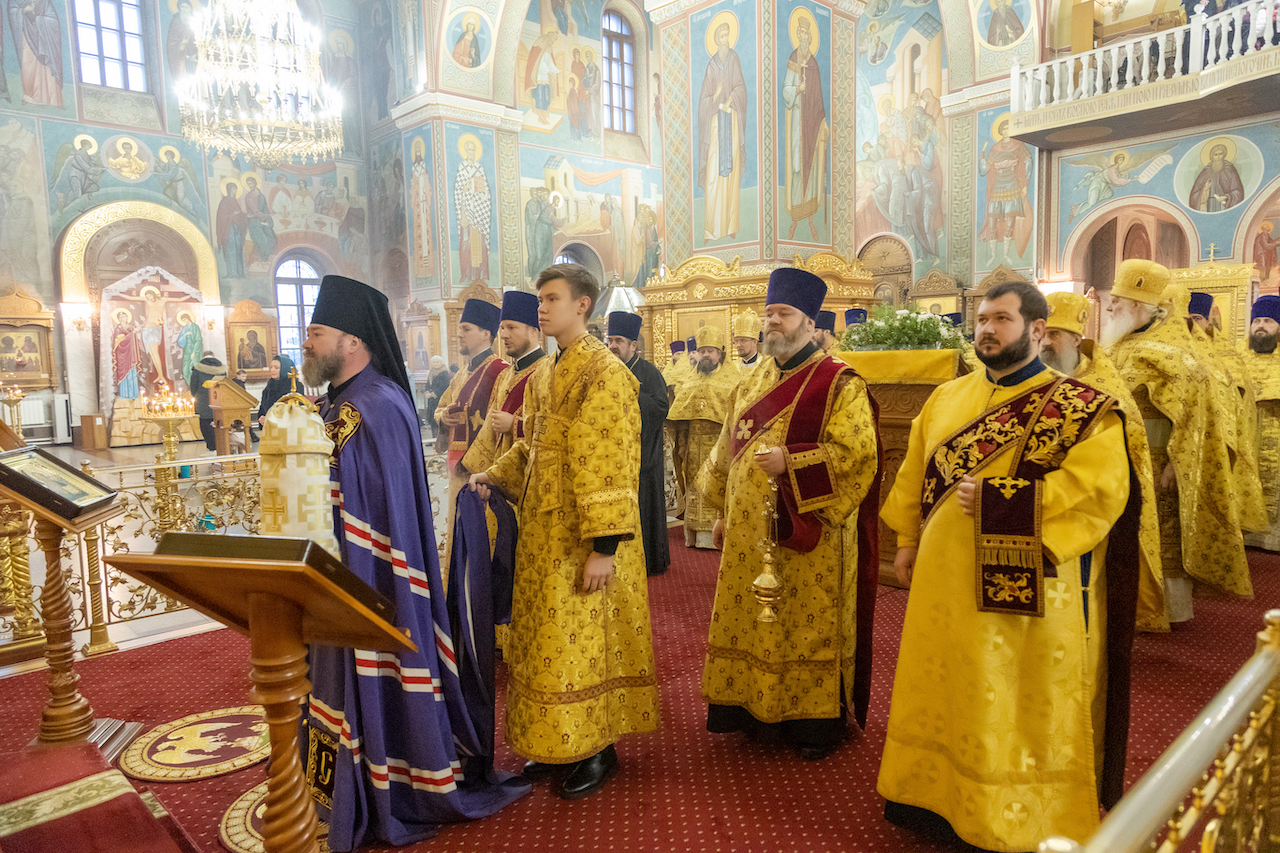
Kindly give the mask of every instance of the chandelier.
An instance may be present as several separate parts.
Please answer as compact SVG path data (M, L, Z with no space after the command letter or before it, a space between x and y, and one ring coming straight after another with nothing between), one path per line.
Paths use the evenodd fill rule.
M255 166L271 169L296 158L330 159L342 149L341 96L321 81L321 33L302 18L295 0L214 0L194 21L197 56L194 71L177 81L183 136L207 149L248 156Z

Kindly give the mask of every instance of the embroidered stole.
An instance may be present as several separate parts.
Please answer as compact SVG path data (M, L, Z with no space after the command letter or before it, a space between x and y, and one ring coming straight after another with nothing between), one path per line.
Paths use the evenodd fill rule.
M942 503L959 485L966 475L973 476L1007 451L1015 453L1010 475L980 480L975 492L976 578L979 611L1044 616L1043 577L1055 575L1054 567L1045 568L1041 535L1041 503L1044 476L1058 469L1070 448L1090 434L1103 414L1115 406L1115 400L1083 382L1059 376L1015 398L988 409L940 444L930 456L923 477L922 530Z
M461 388L456 402L450 408L450 412L461 411L467 416L463 424L452 428L447 458L448 469L454 472L479 432L488 411L494 385L498 377L508 364L495 355L491 355L488 359L473 371Z
M519 378L515 384L508 392L501 406L501 411L515 416L513 426L513 432L516 441L525 437L523 419L518 416L521 412L523 405L525 388L537 362L530 366L526 368L525 375Z

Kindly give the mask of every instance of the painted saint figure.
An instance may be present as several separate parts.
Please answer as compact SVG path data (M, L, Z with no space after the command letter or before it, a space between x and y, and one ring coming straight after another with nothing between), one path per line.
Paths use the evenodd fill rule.
M992 15L987 34L987 42L994 47L1004 47L1014 44L1022 37L1024 30L1024 25L1011 5L1009 0L989 0Z
M453 190L454 206L459 238L460 282L488 281L489 273L489 250L491 235L491 213L492 199L487 177L478 159L481 152L479 140L473 134L464 134L459 141L459 149L464 158L455 175Z
M821 204L824 212L823 219L826 224L826 156L830 132L826 116L820 69L813 53L818 41L812 14L800 7L792 15L796 19L793 42L794 49L788 60L783 89L783 99L786 109L786 145L785 206L792 221L788 233L788 239L793 239L800 220L808 219L811 240L819 237L812 219Z
M429 170L425 161L425 142L416 137L412 146L413 163L411 169L412 188L415 217L415 249L419 274L430 275L433 262L433 244L431 228L431 217L432 191Z
M245 278L244 242L248 226L248 221L238 196L239 185L233 178L223 182L224 197L219 204L216 217L216 230L219 246L223 255L225 276L229 278Z
M1254 240L1253 249L1253 261L1257 268L1261 283L1266 284L1270 278L1272 270L1280 264L1280 255L1277 250L1280 246L1280 239L1273 238L1274 224L1270 221L1263 221Z
M170 74L175 77L184 76L193 72L196 68L197 50L193 23L194 18L191 0L179 0L176 13L170 21L166 41L166 56Z
M552 97L552 79L559 74L559 69L554 60L553 54L558 42L558 36L555 29L550 29L535 41L529 52L522 86L533 102L535 116L542 125L550 125L549 109Z
M8 0L8 14L11 33L19 59L23 92L23 103L63 108L63 57L62 28L54 4L49 0Z
M1230 151L1225 141L1213 140L1207 162L1202 159L1205 164L1193 184L1189 200L1189 206L1200 212L1217 212L1227 210L1241 202L1244 197L1244 187L1239 174L1232 161L1234 152Z
M1008 137L1009 117L1005 113L997 119L993 134L997 141L989 150L985 143L979 161L979 175L986 177L986 201L985 218L978 238L989 246L989 264L994 266L997 246L1003 245L1004 263L1012 263L1024 254L1030 239L1032 227L1032 209L1029 199L1030 176L1033 160L1030 149L1024 142ZM1010 252L1016 239L1017 255Z
M467 16L464 20L464 31L457 39L452 51L452 56L455 62L465 68L477 68L483 60L481 54L480 45L478 36L479 20L477 16L473 14Z
M122 399L136 399L141 396L140 381L140 356L138 336L133 314L127 308L121 308L113 313L114 327L112 333L112 350L114 370L114 378L118 397Z
M190 377L195 364L203 357L203 335L192 311L181 311L178 315L179 331L175 341L182 350L182 377Z
M246 175L244 179L246 190L243 200L248 236L252 242L254 255L264 263L269 262L277 243L277 237L272 216L268 208L266 197L259 188L257 175Z
M745 158L745 123L748 93L739 57L733 48L738 30L737 18L726 9L714 17L709 28L714 40L714 52L708 44L708 50L713 54L707 63L698 104L699 185L704 191L704 239L708 241L736 236L739 225L741 183Z

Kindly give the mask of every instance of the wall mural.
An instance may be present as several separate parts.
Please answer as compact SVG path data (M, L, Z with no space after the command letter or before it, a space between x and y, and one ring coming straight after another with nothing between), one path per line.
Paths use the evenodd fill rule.
M627 283L640 286L657 271L661 258L661 173L657 169L614 163L603 159L559 154L542 148L526 147L521 150L521 202L526 280L531 282L567 244L582 247L597 258L606 284L615 274Z
M10 276L16 281L30 285L49 303L55 301L52 284L49 220L45 178L43 174L35 120L10 116L0 128L0 277Z
M375 0L362 8L361 21L361 34L359 62L363 77L365 126L371 127L390 118L390 107L398 101L395 47L393 41L393 19L384 0Z
M1266 175L1266 164L1280 161L1280 122L1233 126L1193 135L1173 134L1130 140L1121 146L1098 147L1082 152L1054 156L1054 167L1059 187L1055 242L1060 269L1064 261L1064 253L1075 232L1093 223L1097 208L1116 199L1137 202L1149 200L1160 205L1175 204L1195 230L1187 235L1192 247L1192 264L1208 257L1210 242L1216 246L1215 257L1228 257L1242 222ZM1239 242L1250 245L1255 235L1244 235Z
M949 152L940 100L946 63L945 43L937 0L878 0L870 4L859 22L857 81L857 137L860 156L857 164L855 229L860 242L879 232L892 232L908 242L914 261L913 279L941 266L948 252L943 202L948 190L945 166Z
M1280 228L1280 189L1261 207L1260 218L1253 227L1253 233L1248 235L1244 255L1244 261L1255 263L1259 276L1259 290L1264 293L1276 293L1280 287Z
M753 7L744 6L740 17L727 1L692 14L690 21L692 91L699 93L695 97L692 148L694 160L694 249L755 241L759 231L757 82L756 70L758 51L757 31Z
M359 97L358 66L355 54L355 40L349 30L339 26L329 26L322 52L322 70L325 80L342 97L343 147L345 154L358 156L363 153L363 145Z
M70 18L65 4L59 0L10 0L6 5L7 14L0 40L0 99L25 111L72 118L76 115L75 91L69 30Z
M1004 107L978 112L978 134L983 143L977 158L976 207L978 211L977 240L981 245L974 260L977 273L989 272L1002 264L1016 270L1030 270L1034 268L1035 183L1035 150L1024 142L1010 138L1008 133L1010 114Z
M373 271L384 270L386 255L393 250L403 253L407 251L408 221L407 173L404 153L399 133L369 144L369 197L368 250Z
M985 79L1007 72L1016 61L1026 66L1036 62L1036 19L1030 0L971 0L975 42L977 47L978 79Z
M497 231L495 195L496 179L494 167L495 138L492 129L474 127L446 121L444 125L444 138L447 186L444 190L449 210L450 283L457 291L477 281L500 287L498 257L495 238Z
M529 6L521 36L516 65L517 106L524 111L521 135L529 142L593 154L602 154L603 126L602 105L601 32L602 2L598 0L567 2L563 0L534 0ZM459 15L464 24L467 11Z
M368 247L365 237L365 204L360 196L356 165L330 161L308 166L292 164L273 170L253 169L246 157L214 156L207 181L208 192L218 199L212 212L213 236L225 304L247 297L266 305L276 304L271 283L276 259L291 248L300 247L320 252L332 262L331 271L359 276L367 269Z
M434 279L437 274L438 261L434 211L437 195L434 186L434 129L430 124L404 135L404 156L409 164L408 179L408 230L411 236L410 245L413 267L413 275L418 279Z
M831 11L823 6L781 3L778 12L779 20L788 20L787 27L778 27L777 40L778 96L778 197L779 219L787 228L787 240L831 245L830 201L831 123Z
M136 199L157 202L184 214L207 232L208 212L201 178L203 157L198 147L181 139L137 133L117 133L110 130L56 122L44 122L42 131L46 166L49 170L49 203L53 232L58 233L73 219L91 208L107 202Z
M492 28L486 19L478 10L468 9L456 14L446 26L447 38L450 59L461 68L474 71L487 65L492 56L493 40Z

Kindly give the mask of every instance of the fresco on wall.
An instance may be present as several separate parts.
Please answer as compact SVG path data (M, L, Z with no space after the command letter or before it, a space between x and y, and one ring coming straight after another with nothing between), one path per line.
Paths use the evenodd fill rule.
M484 67L489 61L492 55L493 38L492 29L485 17L478 10L468 9L457 13L446 27L448 48L451 60L461 68L472 70Z
M492 285L498 282L499 265L496 244L497 229L494 192L497 185L494 170L495 141L493 130L445 122L443 141L448 185L445 189L448 207L451 284L460 289L479 281Z
M343 143L344 153L358 155L363 152L357 64L354 51L355 39L348 30L340 27L329 27L322 51L322 70L325 80L342 98Z
M53 298L48 205L45 196L45 179L42 171L35 120L9 116L0 128L0 277L9 276L19 282L31 285L44 297Z
M602 153L603 125L601 89L603 75L601 66L602 42L600 37L602 4L599 0L577 0L571 3L555 0L551 2L534 2L529 5L518 50L516 67L518 106L525 112L521 131L538 144L595 154Z
M407 184L405 160L399 134L378 141L370 146L369 167L369 208L371 220L369 224L369 251L373 270L382 269L388 252L396 249L402 254L407 251L408 213L406 188Z
M416 0L388 0L388 5L392 6L393 51L394 58L392 63L396 73L391 96L392 103L418 92L425 61L424 31L421 14L421 3Z
M365 96L364 102L365 125L370 126L390 118L390 108L397 101L396 90L395 51L393 41L393 19L384 0L375 0L363 8L361 18L362 27L357 60L362 72Z
M661 173L657 169L624 165L597 158L564 155L544 149L528 147L521 149L521 204L526 278L531 282L567 244L596 257L606 282L616 275L627 283L640 286L657 271L662 258Z
M694 192L694 247L699 248L754 241L758 236L757 103L757 41L754 8L745 5L739 17L727 1L695 13L690 17L692 91L698 93L694 106L693 141L695 183Z
M409 234L414 276L419 279L436 277L437 264L434 208L436 196L433 186L434 140L432 126L428 125L406 135L404 142L404 154L409 164L408 183Z
M161 0L158 5L162 58L159 69L164 82L163 86L168 130L176 134L181 132L179 101L173 84L180 79L195 70L197 51L195 40L195 18L204 10L204 4L199 0Z
M779 3L779 18L789 22L777 32L778 104L778 201L780 222L788 223L787 240L825 244L830 244L829 164L830 152L830 11L823 6Z
M1099 208L1118 200L1149 203L1164 207L1176 204L1180 216L1190 220L1193 229L1188 234L1193 264L1208 257L1210 243L1216 245L1216 256L1221 259L1235 243L1242 216L1250 208L1266 172L1266 164L1280 161L1280 122L1267 122L1191 135L1167 134L1152 138L1130 140L1122 146L1098 147L1068 156L1055 156L1054 163L1060 191L1055 226L1059 269L1072 234L1091 225ZM1256 233L1240 235L1240 242L1251 246Z
M976 272L989 272L1002 264L1016 270L1028 270L1034 267L1035 151L1025 143L1009 136L1010 113L1002 107L978 112L978 138L984 141L977 159L978 180L973 187L979 218L975 225L979 247L975 261Z
M946 65L945 43L937 0L874 0L859 21L856 86L857 100L857 143L855 233L860 244L879 232L892 232L908 242L914 262L914 279L941 265L948 249L942 200L948 192L946 169L948 146L940 101Z
M207 228L207 210L201 178L203 157L197 147L181 139L136 133L118 133L96 128L89 132L80 126L56 122L44 122L42 130L46 166L49 170L49 203L53 233L58 233L74 218L91 208L107 202L136 199L156 202L184 214L202 228Z
M16 108L49 115L75 117L75 90L69 34L71 20L63 0L10 0L5 5L7 14L0 30L0 42L8 41L0 47L0 97Z
M1016 63L1026 66L1037 62L1037 22L1030 0L970 0L976 50L977 79L987 79L1006 72Z
M293 247L303 247L323 254L332 264L325 270L359 276L367 267L367 244L363 244L364 204L358 193L356 166L331 162L314 165L287 164L279 170L253 169L246 159L218 154L212 161L207 188L218 198L212 214L214 245L222 280L248 279L257 283L252 292L260 295L262 304L274 304L270 284L277 258ZM360 232L357 241L344 235L355 227Z

